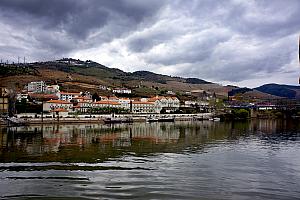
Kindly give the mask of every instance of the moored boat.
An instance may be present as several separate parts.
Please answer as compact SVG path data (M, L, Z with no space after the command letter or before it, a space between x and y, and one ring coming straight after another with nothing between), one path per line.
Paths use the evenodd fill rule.
M147 117L146 122L152 123L150 122L158 122L158 118L148 118Z

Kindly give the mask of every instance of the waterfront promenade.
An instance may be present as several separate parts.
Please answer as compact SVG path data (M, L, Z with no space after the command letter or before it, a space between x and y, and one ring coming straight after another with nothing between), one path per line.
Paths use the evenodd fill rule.
M29 124L36 124L63 123L96 123L94 122L103 123L104 119L112 117L112 114L94 115L96 114L88 115L72 115L58 116L46 115L25 113L24 114L20 114L16 115L18 119L22 119L24 121ZM133 119L133 122L144 122L149 118L158 118L162 117L167 118L174 118L176 122L177 121L181 121L202 120L208 120L213 117L214 113L200 113L196 114L120 114L114 115L114 118L129 118ZM1 124L5 125L6 123L5 121L1 121Z

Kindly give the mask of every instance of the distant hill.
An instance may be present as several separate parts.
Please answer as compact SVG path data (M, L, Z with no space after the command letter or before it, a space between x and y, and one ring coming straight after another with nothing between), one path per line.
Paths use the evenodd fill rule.
M52 61L21 64L13 64L7 65L0 75L0 81L5 83L8 86L16 85L21 88L29 82L34 81L43 80L49 83L58 83L62 85L64 89L68 89L69 91L78 90L83 90L93 88L96 90L99 85L103 85L109 87L127 87L132 88L137 95L157 95L166 93L168 91L178 92L183 94L187 91L198 90L204 90L211 94L216 93L217 95L226 97L229 88L197 78L189 78L175 77L167 75L163 75L147 71L125 72L116 68L110 68L96 62L89 60L85 61L69 58L63 58L63 59ZM84 88L87 84L89 87Z
M212 83L201 79L195 78L186 78L186 83L195 84L212 84Z
M63 90L74 91L90 91L105 95L111 95L109 91L104 91L100 89L99 85L110 87L127 87L132 89L135 95L144 96L148 96L164 94L168 91L172 91L184 95L192 91L206 91L209 95L214 93L221 97L226 98L229 91L233 94L240 93L244 95L252 96L260 98L279 97L295 98L300 99L300 87L296 86L269 84L253 89L245 88L239 88L235 86L223 86L219 84L213 83L197 78L189 78L175 77L167 75L163 75L147 71L125 72L116 68L110 68L91 60L83 61L76 59L68 58L64 58L59 60L43 62L38 62L22 64L2 64L0 70L0 81L5 86L20 90L29 82L43 80L50 84L55 83L60 84ZM197 95L195 92L194 96L196 99Z
M160 83L165 84L168 82L166 81L171 81L175 79L171 77L171 76L157 74L152 72L146 71L137 71L130 74L134 79L137 79L147 81L151 81ZM177 80L179 81L181 80L179 79ZM175 77L176 81L177 79Z
M275 83L271 84L266 84L256 88L255 89L261 92L262 92L273 95L281 97L283 97L291 99L300 99L300 86L286 85L274 84Z
M243 94L247 92L253 91L254 90L249 88L243 87L245 88L235 88L228 92L228 96L233 96L237 94Z

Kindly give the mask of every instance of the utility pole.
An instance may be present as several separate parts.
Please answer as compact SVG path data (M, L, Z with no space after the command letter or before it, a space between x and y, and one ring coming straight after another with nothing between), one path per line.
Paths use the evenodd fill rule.
M43 110L44 100L44 96L42 98L42 112L41 113L42 123L43 125ZM42 95L44 95L44 87L42 85ZM24 58L25 58L25 57L24 56Z

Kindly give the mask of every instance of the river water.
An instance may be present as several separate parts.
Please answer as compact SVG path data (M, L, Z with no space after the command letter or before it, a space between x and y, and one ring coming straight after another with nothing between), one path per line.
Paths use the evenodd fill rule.
M122 124L112 126L96 124L52 125L7 128L1 126L0 133L0 199L7 199L177 199L300 199L300 124L296 121L256 120L245 122L217 122L205 121L201 122L147 123Z

